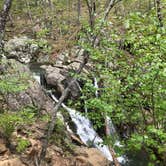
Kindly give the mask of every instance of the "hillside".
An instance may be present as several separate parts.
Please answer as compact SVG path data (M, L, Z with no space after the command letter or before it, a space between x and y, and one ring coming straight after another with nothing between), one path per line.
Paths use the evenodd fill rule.
M7 0L0 0L0 7L0 166L34 166L114 166L164 166L166 162L166 91L166 30L165 25L166 19L165 0L147 0L143 1L137 0L66 0L27 0L23 1Z

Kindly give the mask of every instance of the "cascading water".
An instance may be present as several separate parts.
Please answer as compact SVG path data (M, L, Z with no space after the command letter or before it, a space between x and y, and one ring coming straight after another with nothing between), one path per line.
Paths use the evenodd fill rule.
M98 87L99 89L98 84L96 77L94 77L94 87L96 88L95 95L97 99L99 95L98 92Z
M123 146L121 145L119 140L118 139L118 135L113 123L110 117L106 115L105 120L107 127L107 131L108 133L106 134L111 135L112 138L114 142L114 146L121 147ZM99 89L98 83L96 77L92 78L94 79L94 87L96 88L95 95L97 99L99 96L98 88ZM125 163L126 161L126 157L120 156L122 157L119 157L117 158L120 163Z
M103 154L108 160L113 161L113 159L108 147L109 146L107 146L103 144L103 140L99 137L97 133L94 129L93 126L88 118L85 117L76 111L68 107L64 104L62 104L62 107L66 110L67 110L72 120L75 124L77 128L77 133L82 141L84 143L89 146L90 145L95 147L100 150ZM41 84L42 82L41 74L37 73L33 72L33 75L36 80ZM59 102L58 101L55 96L51 93L50 94L52 98L55 102ZM124 158L123 157L119 157L117 158L119 162L123 162L124 160ZM112 134L117 130L113 130L113 127L110 128L112 128L111 132ZM97 83L97 79L96 82L96 86L98 86ZM111 123L113 122L109 119L107 120L111 121ZM98 95L98 92L95 94ZM112 125L109 126L113 126L113 123Z
M83 142L88 145L90 144L94 146L100 150L110 161L113 161L113 159L108 147L107 145L102 146L103 140L101 139L93 128L92 124L91 124L90 120L85 117L81 115L76 111L67 107L66 105L62 104L62 107L68 111L73 121L77 127L77 133L80 137ZM143 155L139 153L134 156L135 157L128 155L130 156L119 157L117 158L120 163L124 166L140 166L147 165L148 161L147 153L142 156ZM39 65L38 65L34 64L36 65L31 66L30 67L31 72L32 70L33 76L39 83L40 84L46 88L45 81L45 80L43 77L43 72ZM114 146L121 147L122 147L119 140L118 139L116 130L112 121L107 115L106 118L109 128L110 133L108 134L112 136L110 137L114 137L116 141L115 140ZM97 98L99 94L98 88L99 89L97 80L98 79L94 78L94 85L96 89L96 93L95 94ZM54 97L56 96L52 96L53 99L57 102L59 101ZM142 160L142 157L145 157L145 160ZM71 130L70 127L69 130Z
M68 107L64 104L62 104L62 107L66 110L67 110L71 117L73 122L74 122L77 128L77 133L82 141L87 145L90 144L97 148L111 161L113 161L112 157L110 153L109 148L105 145L103 145L103 140L101 139L93 128L93 127L89 119L83 116L74 110ZM59 102L58 101L52 93L51 96L55 102Z

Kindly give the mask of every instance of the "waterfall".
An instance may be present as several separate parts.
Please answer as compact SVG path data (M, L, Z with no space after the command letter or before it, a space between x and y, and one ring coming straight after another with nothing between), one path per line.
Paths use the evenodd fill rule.
M113 159L109 149L108 146L104 145L103 142L102 137L101 139L95 130L94 131L93 125L92 125L90 120L82 115L78 112L75 110L68 107L63 103L62 106L65 110L67 110L72 120L75 124L77 128L77 133L82 141L82 142L88 146L90 145L95 147L100 151L101 151L106 158L111 161L113 161ZM33 77L40 83L42 83L41 80L42 79L40 74L33 72ZM111 134L114 134L116 131L114 127L113 129L113 124L111 120L108 116L108 121L110 121ZM52 92L49 92L52 98L55 102L59 102L58 101L54 95L53 96ZM118 161L122 163L124 162L124 158L122 157L117 157ZM95 84L96 88L98 86L97 81L97 79L95 79ZM96 92L96 96L98 96L98 92Z
M94 87L96 88L95 95L97 99L99 95L98 92L98 88L99 90L98 83L96 77L94 77Z
M33 78L40 84L41 84L41 78L39 73L38 75L35 73L31 73L33 74Z
M106 157L111 161L113 161L113 159L108 147L109 146L103 145L103 141L98 135L96 131L94 130L92 125L89 119L83 116L79 113L72 109L68 107L64 104L62 104L62 107L66 110L67 110L70 115L70 116L72 120L75 124L77 128L77 133L82 141L87 145L91 144L102 152L105 156ZM51 96L55 102L59 102L58 101L54 95L52 93Z
M114 142L114 146L121 147L123 146L121 145L119 140L118 139L118 135L114 125L110 117L106 115L105 120L105 122L107 126L106 125L107 130L107 134L110 135L111 135L111 138L112 136ZM96 77L92 78L94 79L94 87L96 88L95 95L97 99L99 96L98 88L99 89L98 83ZM120 163L124 163L126 162L126 158L125 156L121 156L117 158Z
M107 125L108 123L108 127L109 133L108 134L113 136L117 135L117 133L112 121L111 118L106 115L105 119L106 123ZM99 96L98 90L99 88L98 83L96 77L94 77L94 87L96 88L95 95L97 99Z

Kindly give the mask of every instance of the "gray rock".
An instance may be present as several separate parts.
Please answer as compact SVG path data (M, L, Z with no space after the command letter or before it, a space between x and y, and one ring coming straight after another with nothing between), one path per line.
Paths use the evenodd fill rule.
M15 37L15 38L10 40L5 44L4 49L7 54L7 57L11 57L18 60L19 61L23 63L29 63L33 57L37 52L39 48L37 44L34 44L34 40L32 39L27 38L26 36L21 36L23 37Z
M50 66L50 65L48 66L44 65L40 67L45 70L44 74L47 84L54 87L55 89L56 87L57 92L61 94L63 92L64 88L63 81L65 80L65 76L63 74L62 76L61 69L59 68Z
M69 76L69 71L68 71L66 66L62 67L64 66L58 66L60 67L54 66L50 66L50 65L48 66L44 65L40 67L43 69L44 69L44 74L46 81L49 86L54 87L58 94L62 94L64 90L67 86L71 79L70 74ZM73 99L75 99L80 96L80 92L79 83L77 82L71 86L70 91L70 97Z

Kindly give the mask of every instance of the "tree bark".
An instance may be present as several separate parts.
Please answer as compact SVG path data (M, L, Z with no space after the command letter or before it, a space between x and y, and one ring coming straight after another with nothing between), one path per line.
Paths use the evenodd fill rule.
M77 0L77 14L78 16L77 21L78 25L80 25L80 21L81 11L81 0Z
M89 22L91 29L92 30L93 30L95 23L95 16L96 8L96 4L94 0L92 0L88 1L90 0L86 0L86 3L88 8L89 18Z
M157 15L159 22L159 26L162 27L163 27L163 21L161 11L161 0L156 0L156 3Z
M3 53L1 52L3 49L3 41L5 32L5 28L7 20L7 18L9 14L9 13L12 3L13 0L5 0L3 7L3 8L0 13L0 53Z

